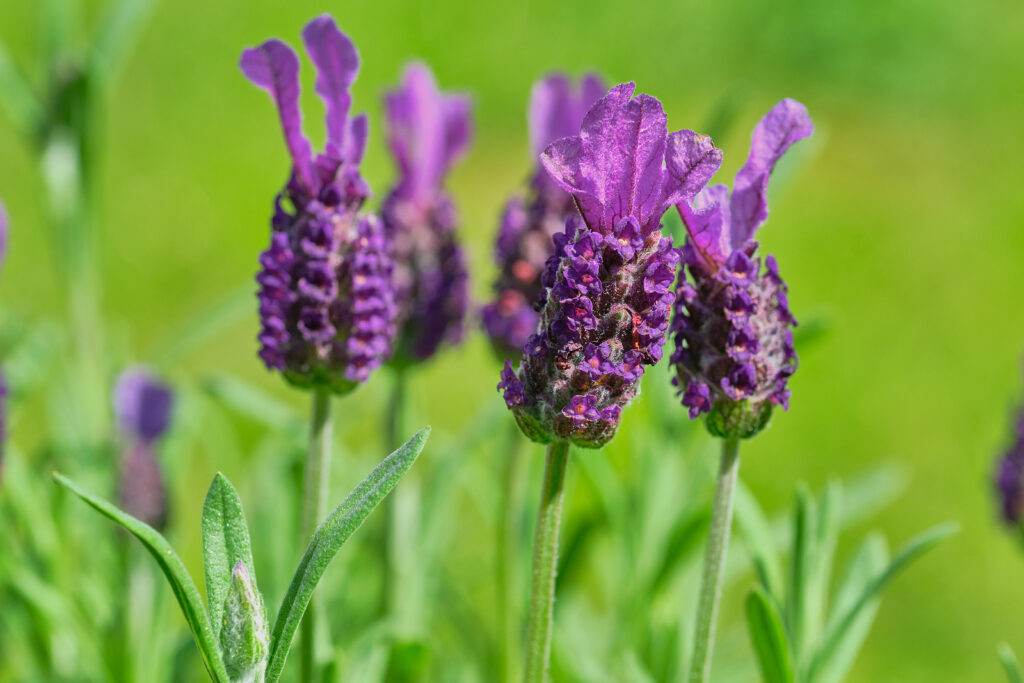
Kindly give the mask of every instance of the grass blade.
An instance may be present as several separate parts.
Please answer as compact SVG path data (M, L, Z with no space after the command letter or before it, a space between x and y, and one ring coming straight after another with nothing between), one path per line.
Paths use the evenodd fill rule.
M751 641L758 659L763 681L767 683L793 683L794 675L789 643L779 614L770 598L761 588L754 588L748 595L746 603L746 615Z
M1001 643L998 649L998 654L1006 676L1009 683L1024 683L1024 678L1021 673L1018 661L1011 647L1006 643Z
M956 532L959 527L955 524L949 523L933 527L907 542L885 569L867 584L854 602L834 623L828 630L822 643L815 654L808 669L807 680L813 681L818 671L827 664L835 652L844 635L855 621L860 613L883 588L903 569L920 556Z
M204 503L201 523L203 555L208 610L215 639L219 643L223 607L232 581L232 571L238 561L243 562L251 577L255 576L249 533L241 500L236 490L222 473L217 473L210 486Z
M76 495L103 515L124 528L141 541L154 558L170 584L202 655L207 670L212 679L218 683L228 683L228 678L200 595L192 579L180 559L166 539L153 528L123 512L108 502L83 489L69 479L58 473L54 473L53 477L56 483Z
M413 464L425 445L430 431L429 427L419 431L407 442L378 465L341 503L315 533L299 564L277 616L271 639L271 651L266 674L266 683L275 683L280 677L297 628L319 581L339 549L359 527L372 511L396 485Z

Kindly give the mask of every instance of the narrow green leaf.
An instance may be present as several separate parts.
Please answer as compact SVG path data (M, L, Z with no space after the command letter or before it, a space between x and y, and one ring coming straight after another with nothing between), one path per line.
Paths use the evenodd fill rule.
M793 683L794 677L790 647L779 613L770 597L761 588L754 588L748 595L746 603L746 616L751 639L759 664L763 681L767 683Z
M805 484L798 485L793 517L791 569L786 600L786 625L795 657L800 662L805 632L807 586L813 560L815 540L813 531L816 525L815 518L815 503Z
M367 518L372 511L396 485L413 464L425 445L430 432L429 426L416 433L411 439L381 462L346 498L316 531L297 568L277 616L271 639L271 652L266 675L266 683L275 683L280 677L297 628L319 581L339 549Z
M800 651L807 655L808 644L820 641L828 608L827 601L828 590L832 580L832 574L842 506L842 490L838 481L833 480L828 483L821 494L817 507L814 549L809 574L806 578L803 632L804 638Z
M123 512L111 504L87 491L59 473L54 473L53 477L56 483L73 493L110 520L120 525L141 541L154 558L170 584L202 655L208 673L216 683L229 683L201 596L184 565L167 540L153 528Z
M291 407L271 396L267 392L236 377L226 374L217 374L202 380L202 388L205 393L221 401L235 411L271 429L282 430L301 424L298 416Z
M42 120L42 110L39 100L27 80L17 66L4 45L0 42L0 104L7 112L12 121L23 135L32 135Z
M755 497L744 483L741 481L737 483L735 501L735 515L736 523L759 578L768 593L777 597L781 595L780 563L772 533L770 522Z
M814 656L809 667L807 679L813 681L818 671L830 660L842 638L854 622L861 611L899 572L916 559L939 543L958 531L957 524L948 523L933 527L907 542L885 569L866 585L854 603L835 621L833 626L827 631L824 639Z
M831 610L835 618L843 615L854 605L865 588L888 564L889 558L887 545L883 536L873 532L860 545L854 553L840 579ZM842 637L829 661L819 670L816 683L840 683L844 681L870 631L880 604L880 596L876 595L863 608ZM830 620L826 626L826 631L832 627L834 620Z
M116 0L110 4L93 45L91 64L94 76L100 80L109 80L123 61L126 54L139 36L155 4L155 0Z
M236 564L241 561L251 577L255 577L249 532L240 497L227 478L221 473L217 473L210 486L204 503L201 523L204 566L208 611L216 642L219 642L223 609L232 581L232 572Z
M998 648L998 654L1008 681L1008 683L1024 683L1024 677L1021 672L1018 661L1011 647L1006 643L1001 643Z

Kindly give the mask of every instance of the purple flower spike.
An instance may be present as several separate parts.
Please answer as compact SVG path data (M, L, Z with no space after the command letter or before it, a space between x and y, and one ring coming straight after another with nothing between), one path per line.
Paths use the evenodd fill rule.
M994 483L1002 519L1007 525L1015 525L1020 523L1024 506L1024 408L1018 413L1010 447L998 461L994 477Z
M688 200L676 204L689 236L682 251L685 267L677 281L673 332L677 346L673 357L682 399L692 419L709 412L708 426L718 436L752 437L768 422L774 404L789 409L788 379L796 370L797 360L792 341L792 329L796 324L788 306L787 289L774 258L769 255L761 272L761 259L755 256L758 245L751 237L767 216L766 195L768 178L776 162L793 143L811 134L813 126L803 105L787 98L774 107L755 128L750 157L736 177L731 197L727 186L718 185L704 189Z
M427 66L415 63L406 68L401 86L385 96L389 146L399 170L399 181L385 200L382 212L386 233L393 244L396 267L399 341L397 345L396 362L406 363L424 360L432 356L443 342L458 343L461 339L463 321L468 303L468 279L463 252L455 233L459 221L454 204L444 188L445 177L456 161L464 154L471 138L470 101L466 96L441 94Z
M580 136L552 142L543 156L543 164L556 182L571 193L581 211L583 221L567 220L565 231L554 238L554 253L548 260L541 280L545 285L537 334L523 354L518 377L525 393L521 402L511 407L521 428L531 438L542 443L569 441L582 447L600 447L615 435L623 409L637 393L644 369L661 359L674 297L670 290L680 258L670 238L660 235L660 219L672 198L698 192L709 163L716 168L721 156L707 138L685 131L668 134L665 116L658 101L644 94L632 99L632 83L615 88L591 108L581 124Z
M140 367L134 367L123 372L116 382L114 394L114 411L119 430L126 438L151 443L160 438L166 431L170 423L174 397L170 388L159 380L147 369Z
M554 252L554 235L564 236L565 222L571 216L578 216L572 196L563 191L538 164L533 173L528 201L518 197L510 198L502 213L494 257L500 273L494 285L495 299L481 310L482 325L500 358L517 356L536 329L539 315L534 307L540 306L545 287L541 280L548 260ZM586 111L607 91L601 79L594 75L584 76L576 86L563 74L551 74L534 85L528 112L531 147L534 157L539 157L546 147L557 139L577 134ZM579 294L599 293L600 282L587 267L576 272L572 284Z
M143 366L126 369L118 378L114 390L114 413L123 444L123 453L120 468L118 492L121 507L137 518L158 529L163 528L167 518L167 498L163 475L156 455L158 442L165 434L170 424L174 401L173 391Z
M367 379L389 354L394 332L395 306L392 280L393 264L383 227L376 217L360 212L370 190L358 172L368 136L365 116L350 118L351 96L349 90L358 72L359 60L356 48L327 14L310 21L303 31L303 40L317 70L316 91L326 106L327 147L315 157L301 129L297 56L287 45L274 39L242 53L241 69L252 82L269 92L277 104L293 164L292 178L276 198L269 248L260 256L259 305L262 324L259 355L269 369L281 371L289 382L302 387L325 387L343 394Z

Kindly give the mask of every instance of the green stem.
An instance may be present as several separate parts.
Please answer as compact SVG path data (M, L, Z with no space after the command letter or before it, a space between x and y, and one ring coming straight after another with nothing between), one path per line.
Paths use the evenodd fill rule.
M396 491L384 501L384 541L382 545L382 562L384 582L381 604L381 615L395 616L395 612L400 606L397 583L400 579L400 567L399 546L403 534L400 525L400 513ZM395 367L393 374L393 383L386 420L385 447L388 452L400 446L404 428L407 393L407 378L403 368Z
M558 539L569 445L565 441L548 445L544 479L536 530L533 560L531 596L527 627L524 683L544 683L547 678L550 659L553 624L553 608L558 555Z
M724 440L713 506L696 621L694 648L689 679L690 683L702 683L709 680L715 627L724 576L725 562L729 539L733 505L733 496L738 473L739 460L738 455L739 442L737 438L729 438Z
M517 598L518 574L515 559L519 536L520 484L520 451L523 440L517 425L510 420L511 428L496 517L498 526L496 537L498 541L495 558L496 586L499 633L499 650L504 682L509 683L517 678L517 661L514 654L519 650L516 625L518 621Z
M330 418L330 392L325 389L317 389L313 396L309 444L304 471L302 502L301 535L304 542L308 542L327 513L329 489L330 458L332 437L332 426ZM315 628L320 602L315 594L304 615L301 626L301 668L303 681L312 681L315 677Z

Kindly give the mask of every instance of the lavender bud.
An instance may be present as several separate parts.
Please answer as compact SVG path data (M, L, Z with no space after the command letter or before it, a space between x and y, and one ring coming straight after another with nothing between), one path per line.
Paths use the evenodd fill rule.
M269 654L269 631L264 601L244 563L240 560L233 569L231 582L224 605L222 627L220 631L221 650L226 671L233 683L262 683Z
M566 441L585 447L600 447L616 433L623 407L636 395L644 369L661 359L673 298L670 288L679 258L670 238L660 235L660 219L668 206L697 192L721 161L708 140L688 131L667 134L667 120L658 100L645 95L634 97L632 83L618 86L592 107L582 121L579 137L562 138L549 146L541 159L552 180L574 197L583 220L568 219L564 232L557 235L542 281L546 285L536 334L525 345L518 375L507 361L499 387L522 429L531 439L543 443Z
M675 295L673 333L677 347L671 359L678 373L672 382L680 388L680 394L692 420L707 412L707 427L715 436L751 438L765 427L776 404L788 409L788 379L798 367L791 329L797 324L789 309L786 283L781 279L774 257L768 255L762 269L753 235L767 217L766 193L769 176L776 162L793 143L811 134L813 126L804 107L793 100L783 100L756 126L750 157L737 175L731 198L724 184L700 191L693 201L676 204L689 234L683 250L684 269L679 275Z
M457 343L461 340L463 323L468 301L468 278L463 250L455 235L459 220L454 203L443 187L447 173L465 150L471 137L470 100L465 96L440 93L429 69L420 63L406 67L401 86L385 96L389 147L399 169L399 180L384 202L382 212L385 231L394 248L398 336L395 359L398 363L422 361L432 356L443 342Z
M516 356L536 329L539 315L536 309L543 305L541 276L554 248L553 237L564 230L566 218L578 215L572 196L557 185L538 163L532 178L528 200L525 204L520 197L510 197L502 213L495 248L495 259L499 272L494 288L496 299L481 309L481 324L500 358ZM605 93L605 85L596 75L586 75L575 88L566 75L558 73L547 76L533 86L528 114L533 155L538 158L549 144L560 138L577 134L585 112Z
M161 382L147 368L135 367L122 372L114 386L114 413L124 446L119 475L118 495L121 507L128 513L155 528L161 529L165 526L168 515L167 494L163 475L156 454L157 443L169 427L173 410L174 396L170 388Z
M370 191L358 171L367 139L366 116L349 118L350 88L358 70L358 55L352 43L326 14L310 22L303 31L304 43L319 73L315 89L327 106L327 142L325 152L315 155L302 132L299 108L298 57L286 44L274 39L242 53L241 70L255 84L270 93L277 105L293 165L291 178L276 200L270 244L260 257L261 270L257 276L261 323L259 355L269 369L281 371L287 380L299 387L326 387L343 394L365 381L390 353L395 313L390 249L379 220L360 211Z

